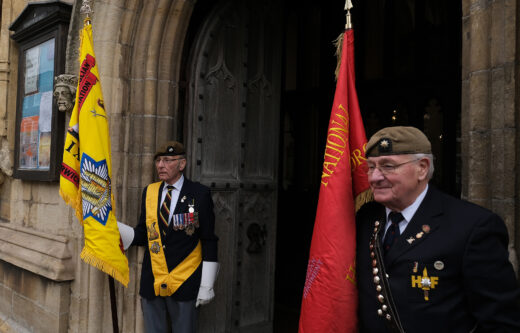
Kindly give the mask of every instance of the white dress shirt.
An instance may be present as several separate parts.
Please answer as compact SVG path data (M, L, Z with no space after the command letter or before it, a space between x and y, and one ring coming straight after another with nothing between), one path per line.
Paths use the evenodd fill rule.
M423 200L427 192L428 188L428 183L426 187L411 205L407 207L402 211L400 212L404 218L399 224L399 229L401 235L404 231L416 212ZM386 207L386 217L388 222L388 215L393 211ZM385 231L383 237L386 233L391 224L392 223L386 223L385 227Z

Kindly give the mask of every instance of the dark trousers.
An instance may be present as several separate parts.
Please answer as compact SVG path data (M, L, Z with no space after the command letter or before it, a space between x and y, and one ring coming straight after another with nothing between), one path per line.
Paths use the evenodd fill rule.
M181 302L173 300L171 297L156 297L150 301L144 298L141 298L141 302L145 325L146 333L168 333L168 315L171 321L171 333L196 333L197 310L195 306L196 302L195 300L191 301Z

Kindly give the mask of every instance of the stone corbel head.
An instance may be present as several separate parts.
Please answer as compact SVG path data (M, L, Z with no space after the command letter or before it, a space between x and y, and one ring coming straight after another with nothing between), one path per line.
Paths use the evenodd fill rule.
M61 74L55 78L53 95L59 111L71 113L74 106L77 84L77 78L75 75L65 74Z

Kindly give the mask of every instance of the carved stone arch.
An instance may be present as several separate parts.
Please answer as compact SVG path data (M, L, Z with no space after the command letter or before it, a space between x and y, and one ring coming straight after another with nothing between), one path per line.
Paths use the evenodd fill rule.
M155 151L156 144L168 139L179 139L178 104L178 91L179 73L184 39L193 8L193 1L169 0L149 1L144 1L140 16L137 21L139 26L133 43L129 77L130 92L129 99L129 115L134 118L130 130L132 134L144 133L134 139L140 140L134 145L136 153L143 156L143 165L141 169L141 174L146 174L146 179L142 179L142 187L153 179L153 165L147 162Z

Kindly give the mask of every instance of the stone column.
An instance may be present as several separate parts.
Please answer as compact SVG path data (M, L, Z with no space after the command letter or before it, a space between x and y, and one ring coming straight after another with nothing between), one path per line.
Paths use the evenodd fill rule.
M515 197L518 190L518 178L515 171L516 161L516 147L517 125L515 93L515 70L517 29L516 24L516 2L511 0L484 1L480 0L462 0L462 108L461 112L462 160L462 194L463 198L491 209L503 218L508 228L510 236L510 259L517 268L515 231L518 224L517 212L518 201Z

